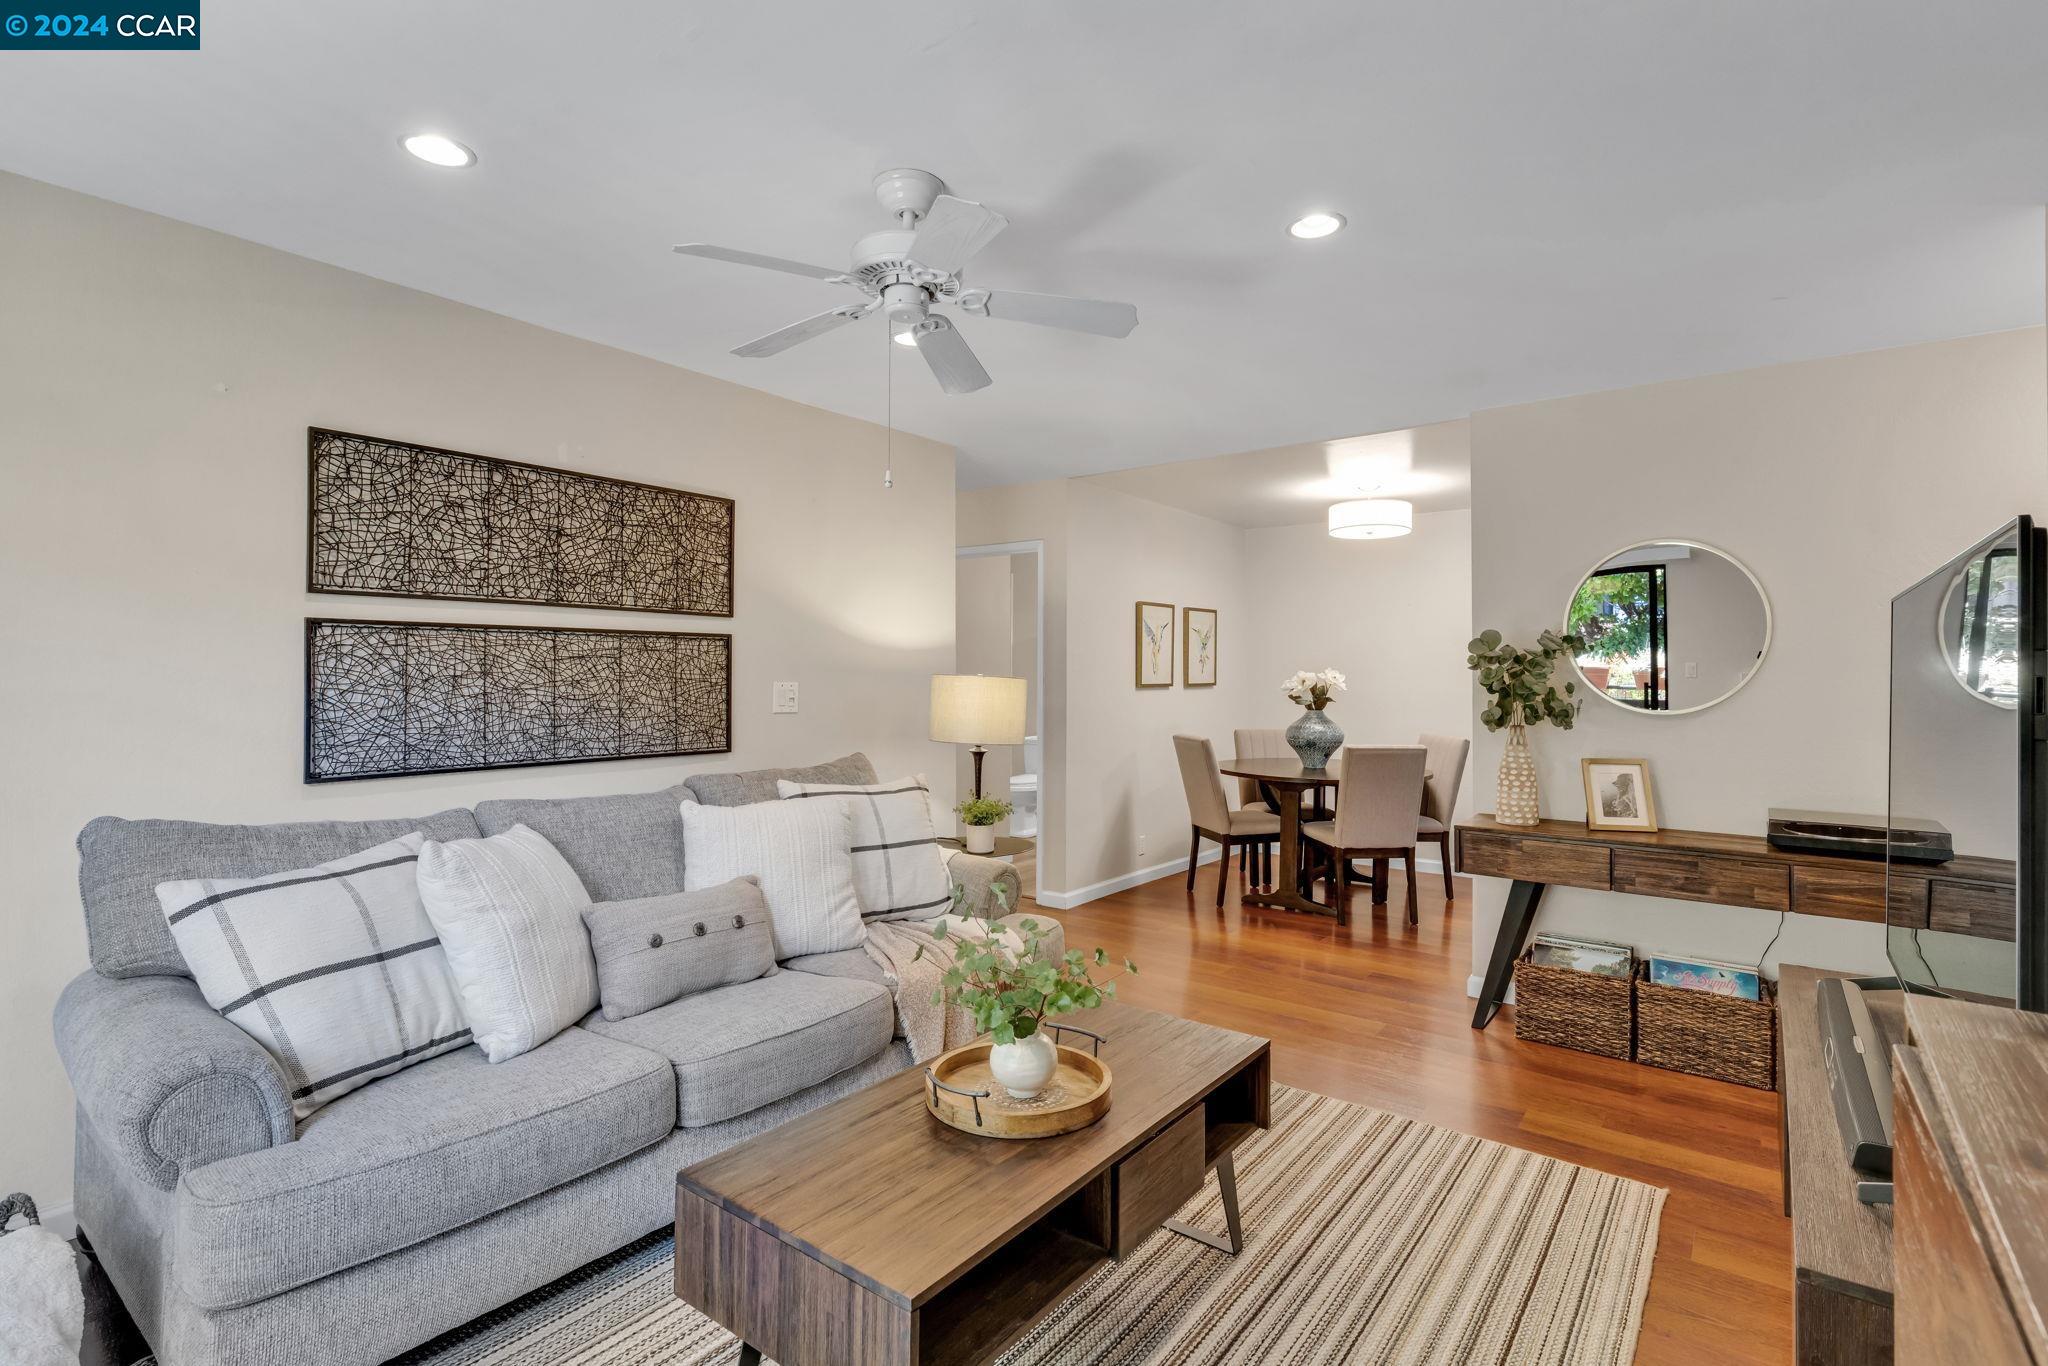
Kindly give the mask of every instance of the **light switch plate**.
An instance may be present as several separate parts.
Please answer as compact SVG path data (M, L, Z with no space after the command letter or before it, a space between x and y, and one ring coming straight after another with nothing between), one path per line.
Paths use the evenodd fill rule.
M1691 679L1697 679L1700 675L1699 665L1697 661L1687 661L1684 665L1684 677Z
M776 714L796 713L799 709L798 698L798 684L794 682L775 682L772 691L772 712Z

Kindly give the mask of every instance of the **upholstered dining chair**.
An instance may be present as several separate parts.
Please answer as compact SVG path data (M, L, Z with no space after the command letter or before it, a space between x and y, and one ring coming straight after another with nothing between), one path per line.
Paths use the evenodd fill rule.
M1234 755L1240 759L1293 759L1297 756L1287 742L1285 730L1280 728L1238 728L1233 731ZM1277 812L1263 794L1257 779L1238 778L1240 809L1250 812ZM1321 795L1321 789L1282 789L1278 795L1291 795L1305 812L1313 811ZM1263 863L1269 863L1272 846L1259 845L1253 850ZM1255 873L1255 880L1265 883L1272 881L1270 866Z
M1280 828L1279 817L1269 811L1229 810L1216 756L1208 738L1176 735L1173 739L1190 814L1192 834L1186 888L1193 892L1201 841L1206 837L1222 845L1215 905L1222 907L1229 876L1231 849L1239 848L1240 872L1248 884L1251 876L1248 860L1251 848L1276 842Z
M1335 864L1329 890L1340 921L1349 921L1350 860L1400 858L1404 861L1407 921L1412 926L1418 923L1414 854L1418 831L1418 814L1424 793L1427 752L1422 746L1360 746L1343 749L1335 819L1305 824L1301 833L1314 846L1325 848Z
M1417 742L1426 750L1428 775L1418 826L1418 842L1434 842L1438 847L1447 900L1455 900L1451 851L1451 828L1464 769L1471 745L1469 738L1424 733Z
M1242 759L1297 759L1296 754L1287 742L1285 729L1280 728L1241 728L1233 730L1235 756ZM1240 806L1247 810L1273 810L1271 804L1265 800L1257 780L1239 777ZM1313 801L1310 789L1298 789L1295 794L1304 807L1311 806Z

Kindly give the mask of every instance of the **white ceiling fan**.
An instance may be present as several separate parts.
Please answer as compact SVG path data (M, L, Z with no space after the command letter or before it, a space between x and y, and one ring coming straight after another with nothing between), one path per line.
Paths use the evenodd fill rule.
M754 358L770 356L880 310L885 313L892 333L909 335L946 393L968 393L988 386L992 380L951 320L932 311L935 304L949 304L977 316L1020 321L1117 338L1127 337L1138 321L1134 305L1053 295L962 288L963 266L1008 225L1005 216L980 204L951 196L937 177L922 170L900 169L882 172L873 182L878 201L898 226L869 233L853 244L851 268L843 272L776 257L701 243L675 245L677 253L769 269L854 287L867 296L867 302L836 307L734 348L733 355Z

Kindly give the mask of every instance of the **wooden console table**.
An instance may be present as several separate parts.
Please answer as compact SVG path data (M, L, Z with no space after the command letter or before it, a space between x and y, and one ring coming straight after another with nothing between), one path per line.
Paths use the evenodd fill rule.
M1641 833L1594 831L1583 822L1544 820L1533 826L1505 826L1487 814L1457 825L1456 867L1460 873L1513 879L1481 989L1472 1027L1484 1029L1499 1008L1532 927L1545 888L1556 885L1873 922L1886 920L1885 866L1880 862L1776 849L1760 836L1681 830ZM2012 938L2014 909L2012 863L1967 856L1902 875L1893 889L1894 917L1903 923L1988 937Z
M1816 985L1824 978L1848 975L1790 964L1781 966L1778 987L1780 1104L1785 1212L1793 1222L1795 1360L1803 1366L1887 1366L1893 1359L1893 1209L1858 1202L1833 1107L1816 1004ZM1902 994L1879 992L1866 997L1882 1028L1896 1041L1905 1037Z
M1912 996L1904 1005L1909 1044L1893 1050L1896 1208L1893 1252L1897 1361L1915 1366L1975 1366L2007 1362L2035 1366L2048 1360L2048 1193L2044 1186L2040 1136L2048 1122L2048 1016L1975 1003Z
M1858 1203L1834 1112L1815 1000L1818 983L1836 973L1786 964L1778 979L1786 1210L1793 1223L1795 1360L1805 1366L2037 1366L2048 1361L2048 1195L2044 1190L2039 1137L2048 1122L2048 1016L1959 1001L1876 990L1865 998L1892 1046L1895 1207Z

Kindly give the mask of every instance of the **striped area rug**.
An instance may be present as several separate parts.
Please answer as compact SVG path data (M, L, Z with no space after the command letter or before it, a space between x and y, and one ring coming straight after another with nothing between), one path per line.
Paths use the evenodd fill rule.
M1654 1256L1663 1190L1311 1093L1275 1088L1275 1126L1244 1144L1236 1158L1246 1246L1234 1259L1172 1234L1155 1234L1132 1258L1106 1266L1001 1359L1001 1366L1318 1366L1325 1363L1623 1366L1632 1360ZM670 1240L656 1235L402 1360L408 1366L728 1366L738 1354L735 1339L673 1296ZM1180 1217L1220 1231L1220 1202L1213 1179Z

